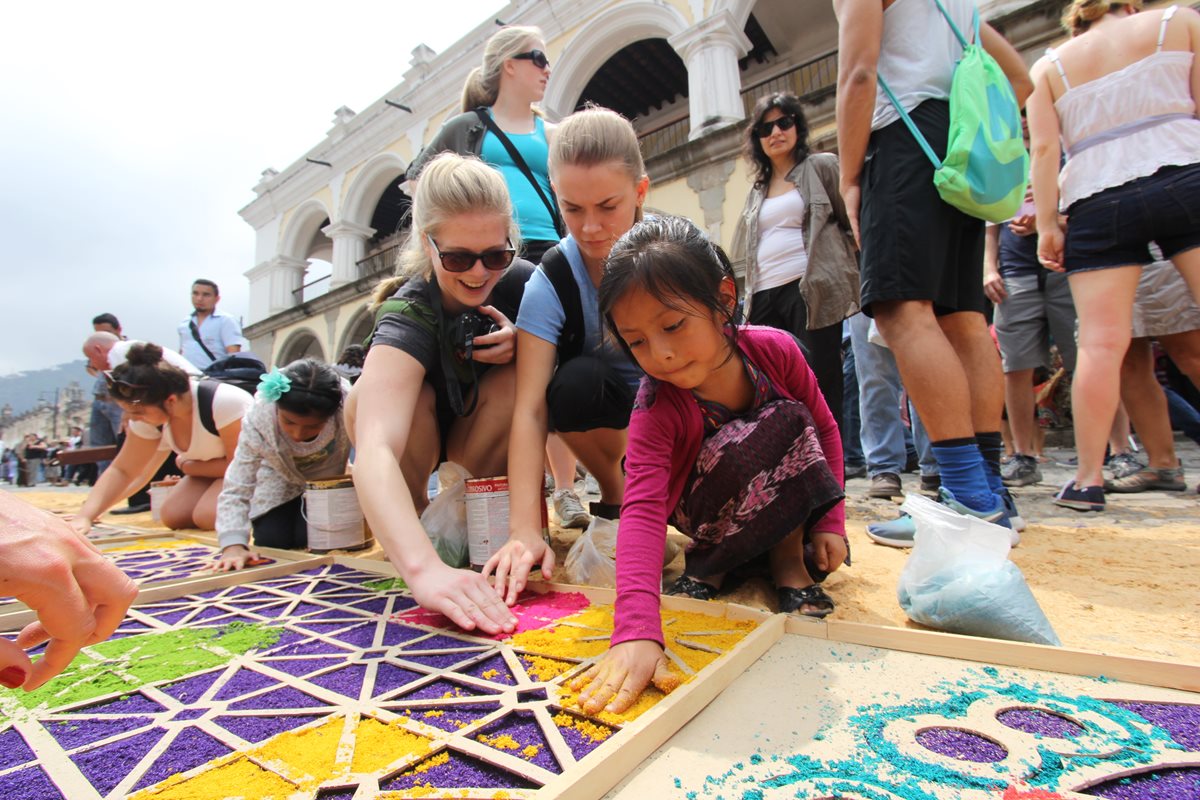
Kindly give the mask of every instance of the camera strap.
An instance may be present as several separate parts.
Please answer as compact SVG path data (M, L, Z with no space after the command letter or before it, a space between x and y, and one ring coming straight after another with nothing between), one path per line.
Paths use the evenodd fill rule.
M469 390L469 407L464 406L462 387L457 376L453 343L448 341L448 331L445 325L441 294L436 275L431 275L427 283L436 325L437 346L443 373L448 400L455 415L459 417L470 416L476 408L478 399L478 379L473 358L473 341L466 344L465 359L470 368L471 384Z

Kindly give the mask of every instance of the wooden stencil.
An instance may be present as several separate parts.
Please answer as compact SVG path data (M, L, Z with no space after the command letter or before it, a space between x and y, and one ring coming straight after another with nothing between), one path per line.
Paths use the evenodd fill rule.
M672 661L690 680L666 698L653 697L626 718L589 718L574 707L564 682L604 651L611 628L611 592L544 586L522 598L517 613L526 631L507 641L465 634L420 611L377 562L325 557L306 564L278 564L269 578L237 574L144 592L113 640L85 650L66 674L36 693L0 692L0 796L21 800L213 797L365 798L384 797L598 797L700 709L782 635L782 619L738 608L691 602L669 603L663 613Z

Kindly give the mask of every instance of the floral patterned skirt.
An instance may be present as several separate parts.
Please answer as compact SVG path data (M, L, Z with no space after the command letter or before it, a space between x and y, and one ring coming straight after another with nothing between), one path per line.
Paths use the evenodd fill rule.
M811 414L805 405L793 400L781 399L768 402L743 416L728 421L704 440L697 462L671 521L675 527L693 539L686 551L685 574L700 577L727 572L765 554L795 530L807 531L844 497L842 486L827 464Z

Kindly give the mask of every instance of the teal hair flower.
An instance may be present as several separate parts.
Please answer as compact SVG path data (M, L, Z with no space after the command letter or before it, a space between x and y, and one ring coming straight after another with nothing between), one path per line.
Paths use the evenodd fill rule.
M276 367L269 373L263 375L260 380L257 391L256 396L268 402L277 402L281 396L289 391L291 387L291 379Z

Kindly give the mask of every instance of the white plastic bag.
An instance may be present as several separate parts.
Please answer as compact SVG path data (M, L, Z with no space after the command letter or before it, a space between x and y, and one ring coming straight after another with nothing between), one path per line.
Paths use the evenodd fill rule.
M618 527L619 523L593 515L591 523L570 548L564 562L564 568L568 583L603 587L615 587L615 555Z
M1008 559L1012 532L1003 527L957 513L922 496L909 494L902 507L916 522L915 546L900 576L897 592L899 603L913 621L942 631L1059 646L1061 642L1035 599L1018 567Z
M439 491L421 515L420 521L442 561L451 567L460 568L468 565L468 539L465 503L465 481L472 476L462 467L452 462L444 462L438 470Z

